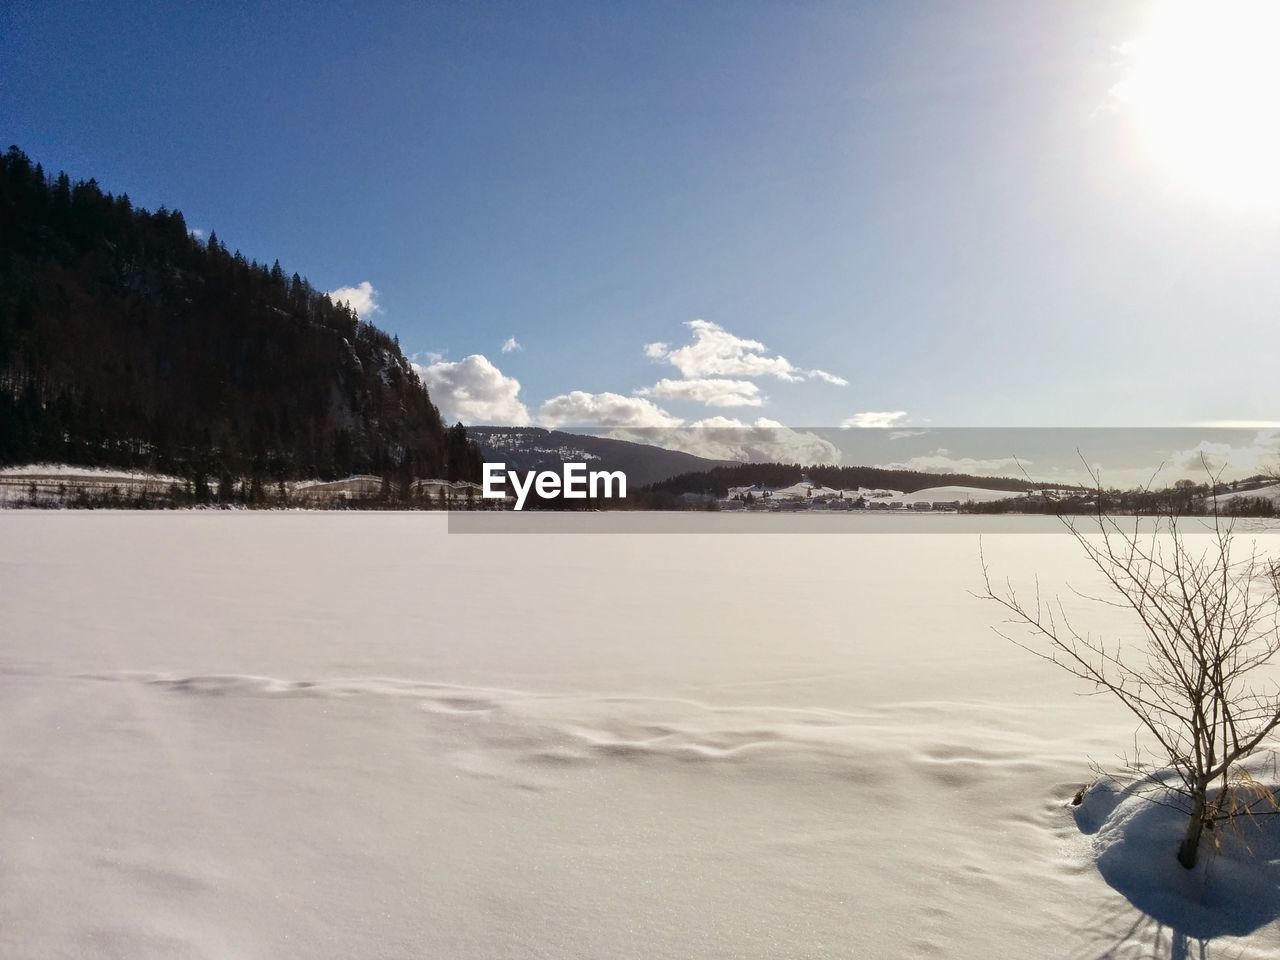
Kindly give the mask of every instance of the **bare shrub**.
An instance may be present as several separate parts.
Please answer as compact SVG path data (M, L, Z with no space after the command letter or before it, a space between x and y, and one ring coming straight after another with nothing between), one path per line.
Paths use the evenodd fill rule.
M1122 518L1099 513L1094 518L1064 518L1063 523L1108 586L1103 596L1072 590L1074 596L1131 613L1139 639L1106 638L1076 627L1059 595L1044 600L1037 580L1033 600L1019 595L1007 579L997 588L983 555L984 592L980 596L1003 607L1022 639L998 629L1005 637L1089 684L1092 692L1117 697L1157 744L1159 765L1174 774L1148 778L1151 801L1178 804L1188 815L1187 829L1177 852L1178 861L1189 870L1196 864L1203 831L1222 821L1276 812L1276 797L1241 766L1280 724L1280 689L1267 667L1280 650L1280 584L1275 563L1236 537L1234 522L1219 517L1187 518L1173 512L1153 518ZM1133 769L1142 770L1141 757L1134 757Z

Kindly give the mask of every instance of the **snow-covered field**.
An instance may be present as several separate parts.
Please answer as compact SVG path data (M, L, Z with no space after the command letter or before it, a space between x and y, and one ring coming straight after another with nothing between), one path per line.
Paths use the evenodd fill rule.
M1132 743L1132 724L1108 701L1078 697L1069 679L990 632L997 612L968 594L980 584L976 536L449 535L444 517L426 514L260 513L0 513L0 956L7 958L897 958L1280 958L1280 844L1254 836L1255 863L1229 852L1189 875L1170 867L1178 826L1154 806L1136 810L1100 793L1074 812L1068 801L1090 776L1089 757L1105 763ZM1090 583L1068 536L986 534L983 546L996 574ZM1105 608L1088 614L1103 630L1124 622ZM1220 902L1245 888L1244 907Z

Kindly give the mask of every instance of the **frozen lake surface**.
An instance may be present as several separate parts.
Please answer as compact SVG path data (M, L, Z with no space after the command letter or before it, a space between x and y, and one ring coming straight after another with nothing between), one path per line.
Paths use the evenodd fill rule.
M990 631L999 611L969 595L981 587L977 536L449 535L444 516L417 514L3 512L0 524L0 955L7 958L467 958L1165 957L1280 958L1280 926L1263 911L1242 929L1144 914L1102 877L1094 835L1076 824L1068 800L1090 776L1089 758L1106 763L1132 744L1132 722L1106 700L1082 698L1071 681ZM985 536L992 571L1055 586L1091 582L1073 541L1059 534ZM1128 628L1117 612L1089 610L1097 628Z

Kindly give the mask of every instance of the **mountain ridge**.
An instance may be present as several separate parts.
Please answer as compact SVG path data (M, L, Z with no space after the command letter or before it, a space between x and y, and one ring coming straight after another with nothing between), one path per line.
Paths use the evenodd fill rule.
M586 462L598 469L623 470L631 487L645 486L667 480L680 474L729 465L732 461L721 461L632 441L536 427L473 426L467 428L467 434L478 446L485 460L505 462L510 470L558 470L564 462Z

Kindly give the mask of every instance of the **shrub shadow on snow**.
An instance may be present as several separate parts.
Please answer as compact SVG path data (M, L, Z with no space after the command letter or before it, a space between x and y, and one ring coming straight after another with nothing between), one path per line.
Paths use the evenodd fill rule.
M1105 881L1142 914L1122 941L1139 939L1150 947L1154 940L1161 957L1207 956L1207 945L1216 938L1247 936L1280 920L1280 816L1243 817L1204 834L1199 865L1187 871L1176 861L1176 851L1186 826L1187 815L1175 806L1177 797L1165 795L1159 804L1148 799L1154 784L1149 779L1123 788L1107 780L1094 785L1072 812L1082 833L1094 835L1095 864ZM1189 952L1193 942L1200 944L1198 951ZM1124 955L1110 952L1100 956Z
M1089 945L1075 956L1086 960L1212 960L1211 941L1193 938L1182 931L1164 926L1149 916L1134 912L1128 905L1119 908L1101 912L1089 924Z

